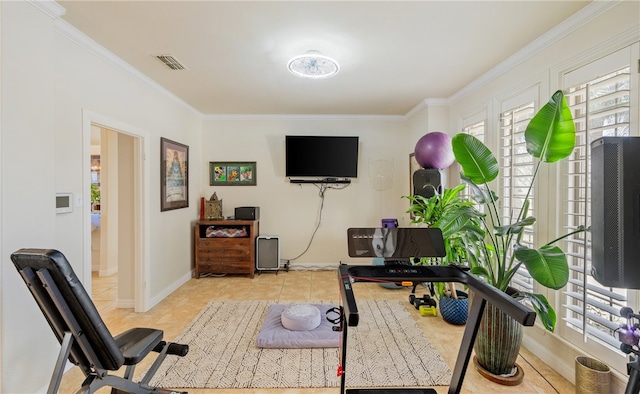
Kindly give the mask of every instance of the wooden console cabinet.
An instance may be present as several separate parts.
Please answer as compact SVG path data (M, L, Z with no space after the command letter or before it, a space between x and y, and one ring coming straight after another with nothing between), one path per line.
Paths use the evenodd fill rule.
M199 278L202 273L229 274L249 274L250 278L254 278L255 268L255 244L256 238L259 234L259 222L248 220L206 220L196 222L195 227L195 277ZM238 235L235 233L246 231L246 235L238 237L224 235L229 234ZM206 236L216 232L216 236Z

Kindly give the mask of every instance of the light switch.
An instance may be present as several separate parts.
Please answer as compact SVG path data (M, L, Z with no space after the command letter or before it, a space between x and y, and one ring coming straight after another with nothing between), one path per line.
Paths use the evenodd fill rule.
M75 193L75 206L78 207L82 207L83 205L83 194L81 193Z

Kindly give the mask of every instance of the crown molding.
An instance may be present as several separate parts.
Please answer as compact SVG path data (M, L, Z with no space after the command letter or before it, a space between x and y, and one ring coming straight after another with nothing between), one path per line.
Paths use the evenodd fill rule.
M88 52L104 61L120 71L124 72L140 82L150 87L168 98L172 101L202 118L202 114L183 100L117 56L108 50L79 30L62 19L55 19L55 30Z
M454 103L477 89L502 75L541 51L584 25L596 17L604 13L619 3L624 0L617 0L613 1L594 1L589 4L579 11L548 31L514 54L457 92L449 98L449 103Z
M450 105L451 101L450 99L438 98L432 98L430 99L426 99L422 100L415 106L405 115L405 119L408 120L412 118L416 115L421 111L429 107L440 106L446 106Z
M428 99L423 99L425 100L422 100L415 106L405 115L406 119L410 119L417 115L420 112L428 107Z
M53 19L58 19L66 13L66 9L53 0L27 0L27 2L37 8L44 13Z
M315 121L319 120L330 121L343 121L347 120L366 121L378 121L403 122L407 120L406 115L369 115L347 114L210 114L208 115L203 115L203 120L207 121L283 121L281 120L294 121L298 120L307 121Z

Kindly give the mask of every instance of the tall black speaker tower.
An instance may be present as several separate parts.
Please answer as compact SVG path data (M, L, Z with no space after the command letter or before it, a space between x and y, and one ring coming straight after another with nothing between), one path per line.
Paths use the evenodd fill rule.
M604 286L633 289L640 289L640 137L603 137L591 142L591 200L592 276Z

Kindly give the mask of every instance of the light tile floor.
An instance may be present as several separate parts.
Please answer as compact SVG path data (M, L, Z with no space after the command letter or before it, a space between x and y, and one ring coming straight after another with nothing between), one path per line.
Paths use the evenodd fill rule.
M146 313L136 313L131 309L119 309L115 307L117 277L93 278L93 299L103 319L112 333L116 334L129 328L146 326L164 330L166 340L172 340L183 330L206 304L213 300L281 300L302 301L327 300L338 302L339 290L336 271L280 271L257 274L253 280L243 276L210 277L198 279L192 279ZM517 386L505 386L494 383L481 376L470 362L461 393L547 393L574 394L574 386L525 349L523 347L517 362L525 372L524 382ZM406 307L452 369L455 363L464 327L451 325L443 321L440 316L422 316L408 302L409 289L392 290L371 283L358 283L353 286L357 299L394 299L406 301ZM314 389L190 389L189 393L202 394L299 394L339 394L339 388ZM60 393L75 392L84 378L78 368L74 367L64 375ZM434 387L438 393L447 393L448 387ZM143 362L137 370L144 371L146 366ZM100 393L109 393L104 388Z

